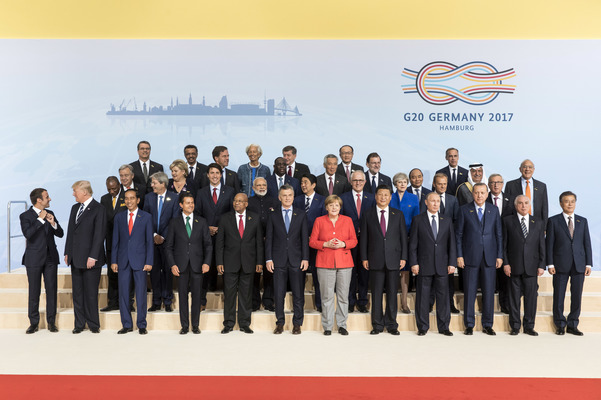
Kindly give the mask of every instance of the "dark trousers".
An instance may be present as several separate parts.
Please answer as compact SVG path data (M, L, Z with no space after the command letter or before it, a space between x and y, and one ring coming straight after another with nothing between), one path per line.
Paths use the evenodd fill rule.
M129 264L118 269L119 287L119 307L121 320L123 328L133 328L133 324L130 305L129 294L129 289L133 281L135 289L137 308L137 318L136 325L138 329L147 328L147 323L146 319L147 311L147 290L146 271L140 270L133 270Z
M309 270L311 274L314 290L314 303L316 309L321 309L322 306L321 301L321 295L319 281L317 272L317 268L315 266L317 250L310 247L309 253L310 255Z
M118 273L113 272L111 266L110 268L111 253L109 250L107 253L107 273L108 281L107 302L107 306L112 307L119 307L119 292ZM133 305L134 301L134 293L133 280L130 289L130 309Z
M466 328L473 328L475 324L475 304L478 286L480 284L482 291L482 326L488 328L493 327L494 317L494 299L496 270L495 266L486 266L483 258L480 266L472 266L466 265L463 272L464 290L464 324Z
M152 286L152 304L160 307L162 302L165 305L171 305L173 297L173 276L171 272L171 267L166 265L164 250L164 244L154 246L154 260L153 267L150 273L150 275Z
M216 266L214 249L215 250L216 246L215 245L216 235L211 237L213 245L213 251L212 258L209 271L203 275L201 290L201 305L206 306L207 302L207 291L215 291L217 284L217 278L218 274Z
M419 274L416 277L416 307L415 315L417 328L421 331L429 331L429 312L431 292L433 288L436 301L436 315L438 331L443 332L449 329L450 317L450 306L448 292L449 286L448 281L451 275L432 275L426 276Z
M509 322L512 329L519 330L521 325L520 312L520 301L523 290L524 298L524 310L523 325L524 329L534 329L537 304L537 295L538 285L536 276L529 276L525 274L515 275L512 273L507 281L509 290Z
M183 272L180 271L180 275L178 281L178 291L180 320L182 328L186 330L189 328L189 315L188 292L191 292L191 318L193 327L199 327L201 302L201 290L203 278L203 274L194 272L188 263L187 269Z
M251 322L252 304L252 283L254 272L246 273L241 269L237 272L229 272L225 271L223 275L224 279L224 326L233 328L236 320L236 295L238 300L238 323L240 327L249 327Z
M367 306L368 302L369 275L369 271L363 268L358 249L356 247L350 250L353 257L354 264L349 291L349 308L353 308L356 305L363 306Z
M253 296L252 303L253 309L259 309L262 303L265 308L274 307L274 274L268 271L265 267L262 274L254 272L253 283ZM263 294L261 297L261 275L263 278Z
M454 304L455 283L454 274L448 274L448 285L449 307ZM435 297L436 291L434 287L435 283L435 280L432 280L432 287L430 291L430 295L429 306L433 307L435 301ZM416 286L417 288L417 283Z
M45 265L33 267L27 266L26 269L29 287L28 306L28 316L30 321L30 325L38 325L40 320L39 307L39 301L41 290L41 281L43 275L46 295L46 319L48 324L55 324L55 320L57 309L57 264L48 262Z
M399 287L399 269L390 270L384 269L382 270L372 270L368 271L370 276L369 280L371 284L372 301L371 312L372 325L375 330L383 331L384 327L388 330L398 329L398 324L396 320L397 316L398 306L397 296ZM384 313L383 309L383 294L386 293L386 309Z
M273 279L275 294L275 304L276 324L281 325L285 325L285 319L284 306L287 286L289 281L292 294L293 302L293 324L300 326L303 324L304 312L304 273L299 266L292 266L289 262L284 266L277 266L274 268Z
M99 313L98 306L98 291L102 268L98 267L87 269L84 264L84 268L71 267L72 275L72 289L74 312L74 327L77 329L84 329L86 322L90 329L100 329Z
M509 278L504 272L503 268L497 269L496 281L496 285L498 293L499 303L502 310L510 310L510 287Z
M578 273L573 265L568 275L557 273L553 276L553 316L554 322L557 328L565 328L566 326L570 328L577 328L579 321L579 317L581 310L581 305L584 277L584 273ZM571 301L570 312L567 318L564 315L564 303L568 280L570 281L571 291Z

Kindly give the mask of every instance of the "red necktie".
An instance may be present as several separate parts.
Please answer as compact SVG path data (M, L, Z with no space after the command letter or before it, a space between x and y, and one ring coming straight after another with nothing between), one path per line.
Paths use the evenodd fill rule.
M244 224L242 219L243 217L243 215L239 215L239 222L238 226L239 232L241 238L243 237L244 229Z
M213 196L212 196L214 204L217 204L218 199L217 196L216 190L218 189L214 188L213 189Z
M333 193L333 184L332 177L329 177L329 181L330 179L328 190L330 195L334 194Z
M361 195L359 194L357 194L357 199L356 203L357 211L357 216L360 217L361 207Z
M498 198L496 195L494 198L494 205L498 207L498 206L497 202Z
M288 166L288 170L287 174L292 177L292 171L291 166Z
M347 179L349 182L349 183L351 182L351 178L349 168L348 166L344 167L346 168L346 175Z
M384 213L385 215L385 210L381 210L381 215L380 224L383 236L385 237L386 235L386 223Z
M134 214L130 212L130 217L128 225L129 233L130 236L133 228L133 216Z

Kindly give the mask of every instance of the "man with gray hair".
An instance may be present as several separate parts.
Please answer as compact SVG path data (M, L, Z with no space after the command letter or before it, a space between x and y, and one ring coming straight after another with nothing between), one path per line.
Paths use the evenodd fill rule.
M325 173L317 176L317 183L315 189L317 193L325 197L334 194L339 196L343 193L350 191L351 187L345 175L338 175L336 172L338 165L338 159L336 155L332 154L328 154L324 158L323 164L325 169Z
M530 207L529 214L538 219L541 219L546 225L548 218L548 201L546 184L540 181L533 179L533 174L535 170L535 166L531 160L527 159L520 164L521 177L508 182L506 186L506 195L511 198L521 194L526 195L530 200Z
M144 201L144 197L147 191L146 186L136 182L134 182L135 175L134 174L134 168L128 164L124 164L119 167L119 177L121 185L121 191L123 194L126 190L133 189L138 192L140 198L140 202L139 207L143 209Z

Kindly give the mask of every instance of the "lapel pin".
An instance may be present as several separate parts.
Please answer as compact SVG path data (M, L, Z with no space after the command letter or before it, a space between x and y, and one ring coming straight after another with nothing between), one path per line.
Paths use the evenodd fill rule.
M196 223L200 222L196 219L193 221Z

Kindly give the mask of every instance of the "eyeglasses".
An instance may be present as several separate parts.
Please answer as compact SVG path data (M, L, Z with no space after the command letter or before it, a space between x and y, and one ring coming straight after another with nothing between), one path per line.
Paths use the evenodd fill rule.
M501 181L493 181L495 182L490 182L490 184L495 185L499 184L503 184L505 182Z
M353 179L352 182L365 182L365 180L363 179Z

